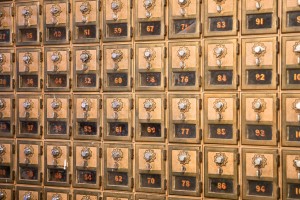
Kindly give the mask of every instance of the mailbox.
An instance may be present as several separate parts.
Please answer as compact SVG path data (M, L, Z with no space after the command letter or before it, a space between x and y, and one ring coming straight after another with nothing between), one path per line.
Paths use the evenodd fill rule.
M103 118L104 122L104 132L103 130L104 136L104 140L122 140L131 141L132 136L133 132L132 127L132 110L134 106L133 100L131 96L132 95L122 94L116 94L112 95L106 94L108 95L104 95L104 114Z
M131 91L133 79L132 76L132 68L133 50L130 45L105 45L104 48L104 68L103 75L104 73L103 82L103 90L106 91Z
M25 187L17 186L16 189L16 197L17 199L30 200L43 200L43 193L42 188L38 187Z
M242 113L244 113L241 118L242 124L242 144L267 145L276 145L279 140L279 135L277 129L277 111L279 108L279 102L276 94L259 94L242 94Z
M239 194L238 175L238 169L239 157L238 150L235 148L205 147L205 162L204 169L205 177L204 190L205 192L204 196L206 197L219 198L238 199Z
M67 0L48 1L46 0L44 3L44 36L44 44L65 44L69 43L70 37L70 32L69 28L70 24L69 19L69 14L71 10L70 5Z
M201 178L200 169L201 156L199 147L194 147L188 146L190 147L184 146L186 147L178 146L169 146L168 154L169 162L169 182L168 180L169 186L169 194L174 195L196 196L200 196L201 187L200 176Z
M45 138L64 138L68 139L72 128L70 124L71 124L71 115L70 111L71 105L71 99L69 95L60 95L62 94L54 95L55 94L50 95L46 94L48 95L45 95L45 104L44 102L45 108L44 116L45 122L44 124L45 128Z
M42 147L42 142L38 141L24 141L18 140L17 142L18 146L17 153L17 183L20 184L28 184L41 185L42 183L42 176L43 174L41 170L42 165L41 158L43 151L42 152L43 145Z
M14 33L14 27L13 8L13 4L11 3L1 3L0 6L1 7L0 12L0 44L3 46L12 46L14 42L15 42L13 37Z
M45 176L44 181L45 185L50 186L70 186L71 178L71 164L70 160L71 152L70 153L71 147L69 142L50 142L46 141L44 146L45 158L44 157Z
M178 94L169 94L168 100L169 102L169 140L170 142L191 143L199 143L200 141L200 99L199 95L191 94L186 94L182 95Z
M200 13L200 4L201 0L170 0L169 3L169 37L170 39L177 38L199 38L201 30L200 25L201 27L200 18L201 14Z
M166 34L165 17L165 11L166 1L162 0L157 0L143 1L135 0L135 8L134 6L135 14L135 39L138 40L146 40L159 39L163 39Z
M89 95L77 94L73 96L74 107L73 118L73 122L74 138L77 139L92 139L99 140L101 136L101 118L100 111L102 108L102 100L100 96L98 95Z
M9 137L14 137L15 131L15 102L14 95L0 95L0 137L8 138Z
M7 199L15 199L15 193L14 186L8 185L0 185L0 195L4 200Z
M300 21L300 8L299 10L300 2L298 1L282 1L282 32L285 33L297 32L299 31Z
M17 87L17 91L41 91L43 82L42 75L42 68L43 64L42 63L43 59L42 54L42 50L39 48L29 48L25 49L17 49L17 76L16 81Z
M42 120L43 120L42 111L43 106L42 101L42 97L39 95L27 95L21 94L17 96L17 102L16 100L17 108L17 137L37 138L41 138L41 137L43 133L43 129Z
M0 52L0 89L3 91L12 91L14 88L14 79L15 59L15 54L13 49L1 49ZM1 34L1 29L0 31L0 36Z
M237 89L239 84L239 76L237 72L238 64L239 46L236 39L228 40L212 40L205 40L205 51L204 74L204 88L207 90L216 90L233 89Z
M69 190L54 189L50 188L45 188L44 191L44 199L47 200L71 200L71 195Z
M108 192L104 192L103 195L103 199L106 200L112 200L116 199L127 200L133 200L133 196L132 194L124 193Z
M237 144L239 136L238 125L238 119L239 99L237 94L204 94L204 143L208 143L231 144Z
M74 47L73 50L74 53L73 58L73 90L76 91L99 91L100 85L100 53L99 46L94 46L84 47L80 46L82 47Z
M72 2L73 6L73 16L72 14L73 22L73 29L72 38L73 43L96 43L100 41L100 2L102 1L92 0L74 0L76 1Z
M133 149L132 145L111 143L109 144L105 143L104 146L104 190L116 190L120 191L123 190L127 191L131 191L133 187L132 165L133 153Z
M16 33L16 44L19 45L39 45L42 39L42 34L40 29L41 19L43 19L39 16L42 14L42 8L39 2L37 1L33 1L29 2L17 2L16 5L16 21L15 25Z
M166 136L165 119L165 112L167 100L164 95L156 94L149 95L143 94L138 94L135 99L136 101L136 133L135 135L136 141L159 141L163 142Z
M101 193L96 191L80 190L74 190L73 195L73 200L86 200L84 199L91 200L101 200Z
M279 82L277 71L277 55L279 46L278 45L276 37L271 37L269 38L259 38L243 39L242 42L242 89L257 89L255 90L264 89L276 89Z
M205 16L204 23L204 36L217 36L232 35L236 35L239 30L239 22L237 18L237 14L238 2L237 0L216 0L212 1L208 0L205 0L204 5L205 10L204 15Z
M300 72L299 68L300 62L300 48L299 37L283 37L282 40L282 54L281 63L282 75L281 79L282 83L282 89L299 89L300 87Z
M70 91L71 87L71 69L70 65L71 57L71 52L69 48L65 48L63 47L61 48L45 48L44 58L45 62L44 74L45 86L45 91Z
M129 0L105 0L107 1L103 1L103 28L104 36L103 40L104 42L113 41L130 41L133 34L133 31L131 19L131 10L133 1Z
M90 188L99 189L100 185L100 181L101 177L100 173L101 169L100 164L100 146L98 143L92 142L74 142L74 146L73 148L74 154L73 173L72 184L73 182L73 187L80 188Z
M163 91L166 86L167 82L165 75L166 71L165 66L165 59L167 56L167 49L163 43L154 44L150 44L138 43L135 49L136 54L135 55L135 89L139 91L148 90Z
M264 199L280 199L278 191L279 190L278 183L278 170L277 168L279 164L279 158L276 150L270 149L245 149L245 147L242 151L242 168L243 186L242 199L249 199L253 200Z
M198 91L201 84L200 69L199 70L200 62L201 50L198 42L183 42L179 43L169 43L169 67L168 71L169 79L169 90L194 90Z
M14 166L15 160L14 162L15 152L15 145L13 141L11 140L5 140L0 142L0 183L14 183L14 179L15 175ZM0 187L0 192L1 190L1 185ZM1 198L1 193L0 196Z
M135 170L136 184L136 191L141 192L145 192L164 193L167 188L165 164L167 153L164 145L152 145L146 144L148 145L142 144L143 145L138 144L140 145L136 145L136 166Z
M277 29L279 28L279 20L277 11L278 7L278 1L276 0L243 0L242 3L242 34L258 34L277 33Z

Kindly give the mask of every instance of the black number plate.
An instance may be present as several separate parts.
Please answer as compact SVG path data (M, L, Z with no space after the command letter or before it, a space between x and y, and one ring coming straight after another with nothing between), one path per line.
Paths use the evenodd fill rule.
M107 24L108 32L108 36L111 37L116 37L116 38L120 37L124 37L128 36L127 23L115 23L113 24Z
M196 138L196 125L194 124L175 124L175 137L178 138Z
M287 84L300 84L300 70L298 69L288 69L287 72Z
M0 75L0 88L8 88L11 86L11 82L10 79L11 81L11 76L9 75Z
M300 141L300 126L287 126L287 140L290 141Z
M249 180L248 182L249 190L248 188L248 193L249 195L262 196L272 196L273 194L273 183L270 181L263 181Z
M234 183L232 179L218 178L210 178L209 181L209 189L211 192L220 193L233 193L234 191L233 187Z
M38 134L39 124L37 121L20 121L20 133L23 134Z
M11 123L12 122L8 121L1 120L0 123L0 134L9 134L11 131Z
M141 136L144 137L161 137L161 124L159 123L141 123Z
M1 166L0 164L0 179L3 178L7 179L10 178L11 174L11 170L10 166Z
M127 186L128 184L128 173L126 172L107 172L108 174L108 184L111 185L120 185Z
M48 134L51 135L67 135L67 122L61 121L49 121L48 124Z
M141 77L141 84L139 85L144 86L160 86L161 84L161 73L159 72L142 72L144 73L140 73Z
M6 43L10 42L10 30L8 29L4 29L0 30L0 42L2 43Z
M28 28L24 29L20 29L19 40L21 42L33 42L38 41L38 39L37 28Z
M210 79L209 81L211 85L232 85L233 83L233 71L231 70L213 70L209 71L210 75Z
M47 28L48 30L48 37L49 41L57 41L66 40L66 27L51 27Z
M54 182L67 182L67 170L62 169L58 168L51 168L49 169L48 170L49 178L48 178L49 180L47 181Z
M39 85L39 76L37 75L22 75L20 77L21 79L20 83L20 87L25 88L37 88Z
M109 135L114 136L128 136L128 123L126 122L110 122L109 125Z
M175 176L175 189L178 190L183 190L194 191L196 188L196 177L184 176Z
M272 126L268 125L247 125L246 129L247 131L247 138L251 140L272 140L273 133L272 132Z
M87 25L83 26L78 26L78 39L92 39L96 38L96 25Z
M271 28L272 26L272 13L265 13L263 14L251 14L247 15L247 25L248 29L264 29Z
M290 27L295 27L300 26L300 11L295 11L291 12L288 12L287 15L287 26Z
M174 85L177 86L194 86L196 82L196 73L194 72L173 72L174 81Z
M195 33L196 31L196 19L182 19L178 20L174 20L174 26L175 34L180 34Z
M78 130L78 134L82 136L87 135L87 136L90 135L97 135L97 122L78 122L78 126L79 126Z
M141 36L151 36L160 35L161 33L161 22L159 21L155 21L151 22L141 22L140 25L140 32Z
M222 139L232 139L233 137L233 126L230 124L209 124L209 138Z
M300 184L295 183L292 183L288 184L288 197L291 198L296 199L300 199Z
M213 32L229 31L233 30L233 18L230 16L226 16L228 17L210 17L209 20L209 30Z
M127 86L128 84L128 74L126 73L109 73L107 74L108 78L108 86L118 87L121 86Z
M67 80L68 82L67 75L65 74L50 74L52 75L48 75L48 87L53 88L62 88L67 87Z
M97 83L97 81L96 74L77 74L77 87L82 88L87 88L96 87Z
M161 188L161 175L159 174L140 174L140 183L141 187L150 188Z
M20 179L29 180L38 180L39 176L38 178L38 167L29 167L23 166L25 167L20 167Z
M95 184L96 184L97 180L97 175L96 171L90 170L78 170L77 173L77 179L78 183Z
M264 85L271 84L272 80L272 70L270 69L263 69L261 70L247 70L248 78L247 80L248 84L255 85Z

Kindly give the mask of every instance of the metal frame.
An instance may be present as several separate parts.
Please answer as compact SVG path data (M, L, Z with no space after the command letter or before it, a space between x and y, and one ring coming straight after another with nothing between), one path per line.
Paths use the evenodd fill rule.
M278 168L277 170L278 164L278 155L278 151L275 149L267 149L247 148L243 148L242 151L242 159L243 157L242 164L242 175L243 183L242 181L243 188L242 195L242 199L261 200L272 200L280 198L277 193L278 185ZM272 165L274 169L273 172L273 178L267 178L247 177L246 174L246 160L245 158L247 153L251 153L268 154L272 154L273 156L273 161ZM273 195L272 197L264 196L257 196L249 195L247 194L248 190L248 185L247 181L249 180L266 181L273 181Z
M300 13L300 11L299 7L300 6L291 8L292 7L287 7L287 1L282 1L282 14L281 12L282 17L281 26L281 30L284 34L285 33L299 32L300 28L296 26L289 26L287 25L289 20L288 18L288 14L289 12L293 12L298 11L296 12ZM285 52L284 50L282 53Z
M168 154L169 162L168 166L169 168L169 172L168 191L170 195L175 195L194 196L200 196L201 192L201 183L200 164L200 155L199 157L200 151L201 153L200 147L186 146L182 147L178 146L169 146L168 149ZM178 150L195 151L196 153L196 173L190 173L172 172L172 160L178 158L173 158L172 155L172 151L174 150ZM196 189L193 191L175 190L175 183L174 176L182 176L182 175L186 176L195 177L196 179ZM178 164L180 164L179 162L178 160Z
M92 196L96 197L96 200L101 200L101 193L99 192L94 191L80 190L74 189L73 194L73 200L80 200L78 199L77 199L77 195L85 195Z
M205 37L212 36L221 36L221 37L226 35L231 36L236 36L239 28L239 23L237 11L238 5L238 0L233 0L233 6L232 4L233 11L231 12L223 12L217 13L219 12L212 13L208 13L208 5L209 0L205 0L204 3L204 16L203 14L204 20L204 35ZM233 22L231 31L211 31L209 27L210 26L209 19L209 18L213 18L216 17L232 17L232 22ZM212 1L209 2L212 3Z
M169 120L168 133L169 142L186 143L194 143L196 144L200 143L201 138L200 137L200 121L201 123L200 107L199 102L200 104L200 95L194 94L169 94L168 98L169 110ZM174 98L183 98L187 99L194 98L196 99L196 112L198 113L196 117L196 120L173 120L172 118L173 114L173 110L172 99ZM195 124L196 130L196 134L195 132L196 137L194 138L176 138L175 135L175 129L174 125L179 123L180 124Z
M107 119L107 111L108 107L106 106L108 97L109 98L113 98L128 99L128 103L131 104L131 103L133 100L131 95L129 94L105 94L104 97L103 108L104 106L103 119L103 133L104 141L112 140L117 141L131 141L133 136L132 125L132 115L133 105L128 105L128 118L126 119L121 119L123 120L117 119L118 120L111 118ZM113 123L114 122L127 123L128 131L128 135L126 136L115 136L109 135L108 130L109 132L109 123Z
M42 113L43 111L42 107L41 102L43 100L43 96L42 95L34 94L18 94L16 100L16 105L17 109L16 110L17 123L16 130L17 134L17 138L41 138L43 133L42 132L43 128L42 125L43 115ZM35 105L37 110L38 110L38 118L31 118L27 119L24 117L20 117L20 115L19 110L20 110L19 106L19 102L21 98L28 99L37 99L38 103L38 105ZM20 123L21 119L24 119L24 121L38 121L37 134L28 134L30 133L21 134L20 129Z
M278 139L277 132L277 120L278 122L277 115L277 94L272 93L270 94L263 93L261 94L257 93L245 94L245 93L241 95L242 100L241 105L242 103L242 113L244 113L241 117L241 129L242 135L241 140L242 144L251 145L257 145L276 146L277 144ZM248 121L246 120L247 110L253 109L251 108L246 108L246 99L248 98L272 98L273 100L273 107L271 108L267 105L267 109L272 109L272 111L273 121L267 121L269 122L264 121L260 122L252 121ZM268 125L272 126L272 139L270 140L251 140L247 138L247 131L246 129L247 125Z
M71 185L71 168L72 170L71 163L71 151L70 153L71 146L70 142L55 142L45 141L44 144L44 150L45 154L44 159L44 173L45 171L44 178L44 184L47 186L65 186L67 187ZM65 154L67 166L60 166L52 165L48 165L47 159L49 156L53 157L52 155L48 155L47 148L49 146L59 146L57 147L64 146L67 150L66 152L62 152L62 157ZM48 181L49 176L48 169L50 168L59 169L66 168L63 170L66 170L66 182L64 183L62 182Z
M151 94L153 95L147 94L136 94L135 99L136 102L134 103L136 104L135 109L135 137L136 141L141 141L158 142L162 142L165 140L166 134L166 113L165 115L166 108L164 104L165 104L167 99L166 98L164 94ZM160 109L161 115L161 119L148 119L150 120L144 119L139 119L139 114L140 116L139 109L139 100L140 98L144 99L149 98L160 98L161 100L161 107L157 107L156 109ZM159 137L145 137L141 135L141 123L152 123L159 124L161 129L161 136Z
M166 77L166 61L167 53L165 45L165 43L160 43L154 44L150 43L144 44L146 43L137 43L135 46L135 90L138 91L146 90L151 91L164 91L166 82L165 83ZM139 64L139 49L142 48L156 48L158 47L162 48L161 49L161 55L157 54L156 56L159 57L160 55L161 59L160 68L149 69L140 69ZM147 72L151 73L155 72L159 72L161 77L160 82L162 83L158 86L142 86L141 83L142 78L141 77L141 73L145 73Z
M104 171L103 184L104 190L109 190L128 191L132 191L133 181L133 159L133 155L131 155L133 151L133 146L130 144L126 144L108 143L104 143ZM127 154L128 160L127 159L128 165L128 169L123 168L121 169L108 168L107 165L107 156L108 158L107 152L108 154L107 149L109 148L113 148L124 149L124 148L128 149L128 156ZM124 186L125 185L109 185L108 177L108 173L110 172L123 172L127 173L128 179L128 185Z
M0 163L1 168L2 166L6 167L10 167L10 177L8 178L0 178L0 183L14 183L15 175L15 168L14 164L15 152L15 145L14 140L5 140L0 142L0 146L1 145L5 144L3 145L9 146L10 155L6 157L10 157L10 161L9 163L6 161L5 160ZM2 187L0 184L0 188ZM6 152L5 154L7 154Z
M178 43L179 42L170 42L168 48L168 55L169 53L168 62L168 82L169 89L170 91L183 90L199 91L201 83L200 68L201 63L199 62L201 61L200 56L200 43L198 42L184 42L186 41ZM172 47L176 46L179 48L185 46L192 46L196 47L196 50L194 55L190 55L189 59L194 59L197 61L195 62L197 66L191 67L185 67L184 69L178 68L173 68L172 65L173 65L172 58L173 57L172 52ZM173 73L175 72L195 72L195 85L191 86L175 86L174 83L174 77ZM176 56L178 55L173 55Z
M0 191L10 191L10 194L8 198L11 199L15 199L15 194L16 196L15 191L15 187L12 185L0 185Z
M10 66L10 70L9 72L5 72L1 71L0 73L0 77L1 76L7 75L10 76L9 81L10 79L10 83L9 87L0 87L1 89L1 91L13 91L14 89L14 72L16 63L15 58L15 50L11 48L12 49L8 48L9 49L2 49L0 50L0 54L9 54L10 63L4 63L4 65L8 64ZM2 79L0 79L0 80L4 80Z
M103 91L125 91L130 92L132 88L133 64L133 60L132 62L133 56L133 50L131 45L123 44L119 44L115 45L103 45L103 50L104 54L103 63ZM127 49L128 51L127 63L128 69L121 69L113 70L107 69L107 66L109 62L106 60L107 50L109 49L122 50ZM127 75L127 86L109 86L108 74L118 74L121 73L126 73Z
M213 147L207 147L207 145L204 149L205 151L204 172L205 176L204 185L204 196L206 197L219 198L234 199L238 199L239 197L238 172L238 162L239 164L238 150L237 148L233 148ZM208 159L208 152L219 152L232 153L234 154L234 158L233 163L229 163L227 164L232 164L232 166L230 166L234 168L234 174L230 175L225 175L209 174L208 171L209 166ZM233 193L224 193L210 192L209 189L210 185L209 184L209 178L216 178L233 179Z
M66 44L70 43L71 36L69 26L70 28L70 16L69 14L71 10L69 1L67 0L57 0L53 1L45 1L43 6L44 8L44 17L43 15L44 23L44 38L44 44L53 44L57 45L62 44ZM51 5L60 4L66 4L66 8L65 13L61 13L60 15L62 15L62 14L66 16L66 23L60 24L62 23L54 24L56 25L50 24L46 24L46 20L47 14L46 5L48 5L49 4L53 4ZM47 29L53 27L65 27L66 31L66 39L64 40L52 40L52 42L49 38L49 33ZM73 30L75 30L74 28Z
M10 36L9 42L0 42L1 46L13 46L15 42L15 37L14 39L15 31L14 33L15 29L14 24L15 22L13 14L14 16L14 10L13 3L5 3L5 2L0 4L1 8L3 8L8 7L9 11L8 15L10 18L11 22L11 26L7 26L3 27L0 28L0 31L10 30L9 38ZM3 25L2 22L1 25ZM6 35L5 36L6 38Z
M238 73L238 61L239 47L237 39L230 39L226 40L220 39L222 40L209 39L211 40L205 40L205 50L204 67L204 86L205 90L223 90L228 89L228 90L232 89L234 90L238 89L239 78ZM212 58L208 56L208 45L212 45L210 44L214 44L216 45L220 44L224 45L228 44L229 45L233 45L233 53L232 51L233 59L233 66L220 66L222 67L214 66L209 66L208 64L208 60ZM211 76L210 71L231 71L232 69L232 83L231 85L223 84L217 85L213 85L209 83Z
M242 58L247 58L246 53L245 46L246 48L246 43L265 42L271 42L273 43L272 50L272 65L263 65L263 67L259 66L251 65L246 65L246 59L242 59L242 74L241 72L242 78L242 82L241 86L243 90L251 89L254 90L268 90L273 89L273 90L277 88L277 80L278 76L277 65L277 53L278 55L277 49L277 45L278 45L277 41L277 37L270 37L268 38L260 38L242 39ZM263 84L251 85L247 83L248 77L247 70L256 70L254 69L259 70L261 69L266 70L272 70L272 75L271 84Z
M72 96L74 106L73 111L73 135L74 139L78 139L85 140L89 139L90 140L100 140L101 136L101 129L102 131L101 125L102 117L101 113L103 112L99 111L102 109L102 100L100 95L80 94L74 94L73 97ZM86 119L82 118L78 118L76 117L77 113L77 109L78 110L82 108L77 108L77 99L79 99L80 98L95 99L97 100L97 104L96 108L97 112L97 118L95 118L89 119L91 118ZM79 135L78 132L79 128L78 123L81 122L92 122L97 123L97 134L95 135ZM93 106L92 108L93 110L95 105L91 105Z
M238 101L238 94L234 93L226 94L215 94L208 93L204 94L204 128L203 126L204 134L203 132L204 143L209 144L209 143L222 144L237 144L239 136L238 135L238 112L239 108ZM211 98L232 98L233 104L232 103L233 120L208 120L208 115L212 115L211 114L208 107L208 99L210 99ZM211 138L209 135L209 125L219 125L217 124L222 125L220 124L232 125L232 138L230 139L223 139ZM231 108L226 108L229 109Z

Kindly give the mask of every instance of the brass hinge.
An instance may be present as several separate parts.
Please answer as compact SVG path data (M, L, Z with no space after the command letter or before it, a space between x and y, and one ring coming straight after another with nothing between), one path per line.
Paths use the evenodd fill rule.
M168 87L167 86L167 77L165 75L164 80L164 88Z
M167 47L164 47L164 58L167 58Z
M15 154L15 144L12 144L12 154Z
M134 158L134 149L130 149L130 156L133 161Z
M69 146L69 157L73 156L72 155L72 148L73 147Z
M68 3L68 13L71 13L71 3Z
M279 110L280 110L280 100L277 96L276 101L276 109Z
M43 126L40 126L40 136L44 135L43 134Z
M99 185L101 188L102 184L102 176L99 176Z
M132 39L133 35L133 27L131 27L130 30L130 36Z
M277 130L276 133L276 142L279 143L280 139L280 130Z
M237 96L236 101L236 109L239 110L240 108L240 100Z
M236 50L237 55L241 54L240 53L240 45L241 44L237 43Z
M72 61L72 53L69 49L69 61Z
M73 79L69 78L69 89L73 88L72 87L72 80Z
M101 98L100 100L99 98L99 109L102 109L103 108L103 104L101 103L103 103Z
M100 146L99 151L99 158L102 158L102 148Z
M70 97L69 102L69 109L72 109L72 99Z
M39 15L42 15L42 5L39 5Z
M12 107L14 110L16 106L15 103L15 99L12 99Z
M99 53L99 61L103 60L102 59L102 50L100 48Z
M68 38L70 42L71 40L71 30L69 30L68 33Z
M199 79L199 89L202 85L202 76L200 74Z
M202 33L203 29L202 31L203 27L201 22L199 25L199 31L201 35Z
M99 126L99 138L103 137L102 136L102 126Z
M39 52L40 62L43 62L43 53L41 52Z
M69 126L69 135L71 138L72 134L72 126Z
M240 153L237 153L236 156L236 160L238 166L240 163Z
M40 99L40 109L43 109L43 99Z
M167 107L167 98L165 98L164 101L164 108L166 111Z
M101 89L102 85L102 80L100 76L98 80L99 82L99 89Z
M167 190L167 179L165 179L164 182L164 190Z
M134 52L133 48L130 48L130 58L133 59L134 53Z
M236 131L236 140L239 141L240 139L240 130L238 128Z
M12 53L12 62L15 63L16 59L16 54L14 53Z
M163 150L163 160L166 161L167 159L167 150Z
M202 108L202 99L199 98L199 110L203 109Z
M240 185L237 185L237 196L240 196Z
M276 158L277 165L279 168L280 164L280 155L278 154Z
M278 40L276 43L276 53L278 54L280 50L280 44Z
M131 135L130 135L132 139L134 136L134 127L131 127Z
M168 128L164 128L164 137L166 140L167 137L167 132L168 134L167 129Z
M237 21L236 28L238 32L240 29L240 21L238 19Z
M240 76L238 74L236 77L236 86L238 87L240 84Z
M199 129L199 140L202 141L203 134L203 130L201 129Z
M102 31L99 27L99 32L98 30L99 34L99 38L98 36L99 40L102 38Z
M167 25L165 25L164 30L164 36L166 36L168 32L168 28Z
M130 79L130 87L133 88L134 80L132 76Z
M132 97L130 100L130 109L131 111L134 107L134 99Z
M12 3L10 8L11 10L11 16L14 17L15 15L15 8Z
M131 177L131 188L134 188L134 179L135 178Z
M41 145L39 149L39 155L43 155L43 146Z
M199 162L202 163L202 161L203 155L201 151L199 151Z
M97 10L101 11L102 7L102 1L100 0L98 0L99 9Z
M199 54L199 57L203 56L202 55L202 48L201 44L198 48L199 53L198 51Z

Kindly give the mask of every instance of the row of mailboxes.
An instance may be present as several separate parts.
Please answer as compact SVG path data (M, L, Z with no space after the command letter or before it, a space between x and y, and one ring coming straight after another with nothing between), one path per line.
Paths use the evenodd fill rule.
M278 179L278 169L280 162L277 149L269 149L243 148L240 155L238 149L226 147L204 147L204 168L201 170L202 155L200 147L193 146L185 147L171 145L167 149L165 145L136 144L134 152L132 144L103 143L103 153L99 143L75 142L72 150L69 142L44 142L44 147L40 141L18 141L16 150L13 142L8 140L0 142L0 181L6 183L14 183L14 171L16 167L16 183L40 185L44 176L44 185L49 186L62 186L67 187L72 184L76 188L98 188L102 185L105 190L131 191L134 187L136 192L159 193L164 194L167 189L170 195L200 196L203 181L204 185L204 197L225 197L229 199L236 199L240 194L238 165L241 161L243 169L240 174L242 178L242 192L243 199L257 199L263 197L276 200L279 196ZM282 150L282 165L283 197L290 199L300 199L299 184L300 175L299 171L300 163L299 152L295 150ZM42 155L44 155L44 175L42 172ZM14 154L17 154L17 166L14 166ZM99 165L101 157L104 159L103 167ZM168 160L168 176L166 172L166 160ZM205 174L205 179L201 180L201 173ZM0 184L0 193L4 188ZM135 163L135 169L133 174L133 163Z
M0 95L0 137L14 137L14 133L18 137L41 138L43 134L45 138L61 138L68 139L72 135L77 139L94 139L99 140L103 134L104 140L125 140L130 141L134 135L136 141L152 141L163 142L167 136L170 142L199 143L203 134L204 143L216 143L237 144L241 136L242 144L276 145L281 137L283 146L299 146L300 96L296 94L282 94L281 101L282 116L281 121L282 130L279 134L277 123L278 111L280 107L279 99L276 94L241 94L241 110L242 114L239 118L240 99L236 93L223 94L205 94L203 104L198 94L169 94L168 99L162 94L137 94L134 99L130 94L104 95L103 103L100 95L81 95L47 94L43 97L39 95L17 95L17 99L12 95ZM201 110L203 106L203 124L201 127ZM243 123L239 131L239 119ZM168 113L168 121L165 120ZM135 129L133 124L135 118ZM135 116L133 111L135 106Z
M204 46L204 63L201 63L201 47L199 42L193 42L169 43L168 50L164 43L152 44L135 44L135 54L131 45L104 45L102 54L99 46L83 47L78 46L71 49L67 47L59 48L45 48L44 53L41 48L17 49L16 53L12 50L0 50L0 88L9 91L16 87L17 91L41 91L44 85L45 91L70 91L71 87L75 91L99 91L102 83L104 91L131 91L134 84L136 90L152 90L163 91L168 84L169 90L199 90L203 81L204 90L229 89L237 89L240 81L238 65L240 46L235 38L230 40L206 40ZM280 82L278 73L277 56L279 49L279 44L276 37L269 38L242 39L242 56L241 81L241 89L276 89ZM298 89L300 84L300 72L298 68L300 61L300 50L299 37L284 37L282 41L282 89ZM100 73L103 68L103 82L100 78ZM103 67L100 65L103 53ZM168 56L168 68L165 64ZM201 77L201 69L203 65L203 73ZM135 57L135 63L131 60Z
M167 32L167 28L165 25L165 8L168 3L169 34L169 38L195 38L199 37L202 29L200 21L201 0L172 0L168 1L164 0L133 1L127 0L89 1L77 0L71 3L64 0L54 2L45 0L44 5L38 1L28 2L17 1L15 4L11 3L1 3L1 43L5 45L11 45L16 40L17 45L33 45L40 44L43 38L45 44L57 44L68 43L71 38L76 43L99 42L101 34L104 41L130 41L134 31L137 40L152 39L163 39ZM237 13L238 0L220 0L212 1L204 0L203 27L205 36L237 35L239 28L238 11ZM278 3L276 0L244 0L242 3L242 34L276 33L279 26L279 20L277 11ZM299 2L296 0L285 2L283 0L282 11L282 32L299 32L300 16ZM100 18L103 19L103 33L100 32ZM73 29L69 28L71 11L72 13L72 21ZM132 11L132 7L135 12L134 17L134 25L131 19ZM16 37L12 32L15 23ZM41 32L42 28L42 21L44 21L43 32L43 37ZM103 14L99 16L102 8ZM43 18L40 16L44 14Z

